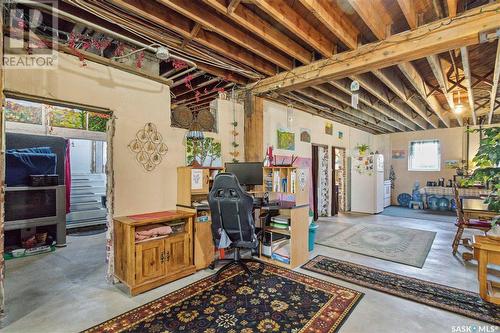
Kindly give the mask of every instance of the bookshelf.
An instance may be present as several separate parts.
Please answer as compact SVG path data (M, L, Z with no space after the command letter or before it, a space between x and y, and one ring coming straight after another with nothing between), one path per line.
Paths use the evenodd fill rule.
M309 173L307 169L294 167L263 167L263 190L269 194L269 201L279 203L275 205L271 204L267 207L263 207L268 213L263 226L264 236L269 241L266 243L261 242L259 260L292 269L304 264L309 258L308 246L309 212ZM280 228L275 227L281 224Z

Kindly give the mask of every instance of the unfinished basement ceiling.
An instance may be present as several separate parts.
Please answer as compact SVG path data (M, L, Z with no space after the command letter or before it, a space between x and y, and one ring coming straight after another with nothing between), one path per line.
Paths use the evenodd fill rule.
M250 87L253 83L313 62L357 49L362 45L376 42L438 20L452 21L455 17L466 16L469 10L482 6L493 6L486 0L372 0L368 3L363 0L157 0L120 0L98 1L67 0L62 2L60 8L117 32L126 31L128 35L138 40L159 43L182 55L190 57L199 67L185 74L171 61L159 61L157 76L175 77L172 93L172 105L188 105L193 111L206 108L219 92L238 87ZM460 126L500 121L499 109L500 103L491 103L492 90L496 87L494 73L495 61L499 56L498 40L491 39L480 44L454 49L384 68L292 91L265 93L266 97L327 118L373 133L384 133ZM347 86L353 80L360 82L360 101L357 109L350 107L351 93ZM454 112L458 103L465 106L461 115ZM77 26L66 23L63 28L69 33Z

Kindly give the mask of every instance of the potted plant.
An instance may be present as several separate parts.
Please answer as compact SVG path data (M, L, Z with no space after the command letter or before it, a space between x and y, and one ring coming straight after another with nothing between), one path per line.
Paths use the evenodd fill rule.
M474 132L482 131L482 137L478 151L472 161L478 168L473 173L470 178L466 179L468 184L472 184L477 181L480 181L487 185L491 190L491 192L485 200L489 210L500 213L500 167L498 167L500 164L500 127L494 127L492 128L471 130ZM487 233L495 237L500 237L500 233L499 216L496 216L493 220L491 230Z
M366 152L369 150L369 146L366 144L359 144L356 146L356 150L357 149L360 156L365 156Z

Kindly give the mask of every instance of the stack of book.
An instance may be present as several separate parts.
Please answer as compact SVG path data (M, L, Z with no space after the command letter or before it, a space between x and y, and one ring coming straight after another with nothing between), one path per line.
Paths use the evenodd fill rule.
M271 221L270 226L273 228L286 230L290 230L290 217L285 215L279 215L277 216L271 217Z

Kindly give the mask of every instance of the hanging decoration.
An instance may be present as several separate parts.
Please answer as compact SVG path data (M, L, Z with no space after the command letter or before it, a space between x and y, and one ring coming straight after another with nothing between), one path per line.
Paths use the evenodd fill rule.
M291 130L293 126L294 118L294 111L293 106L292 104L288 104L287 107L287 128Z
M229 154L233 157L232 162L235 163L239 162L238 155L239 157L240 153L238 149L239 145L238 140L239 133L237 130L238 123L236 117L236 101L234 89L233 89L231 93L232 107L233 116L232 129L231 133L233 137L233 140L231 144L233 149L231 153Z
M131 151L136 154L136 159L143 167L147 172L153 171L162 161L162 157L168 152L168 148L164 142L163 144L163 138L153 123L146 123L144 127L137 132L135 139L132 140L128 146Z
M350 89L352 94L351 95L351 106L356 109L358 108L359 98L359 90L360 86L358 81L355 80L351 82Z

